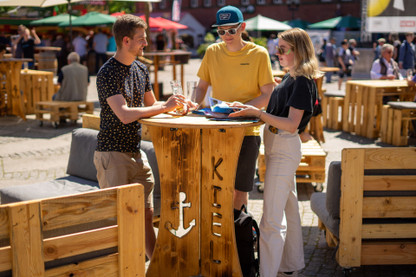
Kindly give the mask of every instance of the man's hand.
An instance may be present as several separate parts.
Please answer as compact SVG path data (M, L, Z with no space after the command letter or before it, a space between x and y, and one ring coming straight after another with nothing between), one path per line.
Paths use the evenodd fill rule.
M172 95L163 105L163 106L167 113L175 110L178 108L182 108L183 107L184 114L186 114L188 112L188 108L186 100L183 95Z

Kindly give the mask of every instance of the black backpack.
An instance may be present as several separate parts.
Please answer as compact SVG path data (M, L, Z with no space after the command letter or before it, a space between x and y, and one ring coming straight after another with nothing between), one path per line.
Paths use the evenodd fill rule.
M255 277L259 276L259 262L260 258L259 247L259 242L260 234L258 226L252 214L248 213L245 205L243 205L240 211L234 209L234 219L236 240L240 264L242 271L244 277Z

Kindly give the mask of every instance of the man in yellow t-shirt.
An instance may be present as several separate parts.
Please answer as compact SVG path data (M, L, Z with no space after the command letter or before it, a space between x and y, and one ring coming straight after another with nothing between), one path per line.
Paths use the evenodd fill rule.
M201 104L210 85L212 88L212 97L226 102L240 102L261 108L267 105L274 87L274 83L269 56L267 49L250 42L244 41L241 35L246 25L241 12L238 8L231 6L226 6L217 11L216 18L216 24L211 27L218 27L217 31L222 41L209 46L203 59L197 75L200 79L196 91L196 102ZM247 129L241 149L238 162L234 196L234 208L240 210L243 204L248 205L248 192L252 190L257 158L261 141L259 134L259 127Z

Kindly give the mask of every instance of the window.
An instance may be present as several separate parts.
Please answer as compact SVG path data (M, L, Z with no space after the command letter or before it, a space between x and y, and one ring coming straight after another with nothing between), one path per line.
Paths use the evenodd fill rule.
M212 5L212 0L203 0L203 3L204 7L211 7Z
M225 0L217 0L217 6L221 7L225 6L226 2L225 4Z
M281 4L283 4L283 0L273 0L272 3L276 5Z
M250 0L241 0L241 5L246 6L248 6L250 4Z
M166 9L167 5L167 0L160 0L162 1L158 3L159 9Z
M190 7L193 8L197 8L199 5L198 0L190 0Z
M266 0L256 0L256 3L259 5L265 5L266 4Z

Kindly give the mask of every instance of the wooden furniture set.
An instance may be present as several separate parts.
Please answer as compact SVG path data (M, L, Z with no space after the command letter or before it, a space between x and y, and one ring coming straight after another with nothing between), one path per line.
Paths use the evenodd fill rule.
M313 193L311 199L311 208L318 215L320 228L325 230L328 246L338 246L336 258L340 266L346 269L363 265L410 264L416 264L416 147L396 148L367 148L343 149L341 162L332 162L328 172L327 193Z
M46 121L47 122L52 122L53 126L58 128L61 118L68 118L74 122L76 122L80 115L84 113L93 114L94 108L94 103L86 101L41 101L36 103L34 112L37 120L38 120L42 123ZM45 114L49 114L49 117L44 117Z
M296 172L296 183L314 183L315 191L322 191L325 180L325 171L326 153L317 141L313 139L308 141L301 144L302 159L298 168ZM265 173L266 169L265 159L264 152L264 146L262 143L260 150L258 160L258 175L260 184L259 185L259 191L263 191Z
M412 101L414 97L414 92L412 87L409 87L406 80L365 80L361 81L347 81L346 86L346 94L344 99L344 103L342 119L342 130L346 132L353 132L358 135L373 139L378 138L380 130L383 101L383 96L398 96L401 101Z
M0 205L0 272L11 273L14 277L40 276L145 276L144 200L144 193L143 186L137 184L122 186L80 194L46 199L27 201L5 205Z

